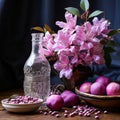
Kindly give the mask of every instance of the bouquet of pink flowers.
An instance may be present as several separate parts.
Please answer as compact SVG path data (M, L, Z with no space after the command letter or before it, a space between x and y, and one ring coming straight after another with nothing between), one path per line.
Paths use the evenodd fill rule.
M80 6L83 12L81 15L79 11L77 8L71 7L67 7L66 9L65 16L66 22L61 21L57 21L56 23L61 29L54 33L48 26L43 29L39 27L39 30L44 31L45 31L45 35L43 39L42 44L44 48L44 54L48 57L56 58L55 61L54 65L54 69L58 71L59 72L59 76L60 78L64 77L68 79L71 79L74 69L78 68L78 66L84 66L88 66L91 68L94 64L101 65L106 64L107 66L109 65L111 60L110 55L110 53L114 51L113 46L115 43L112 36L115 34L120 32L120 30L112 30L109 28L110 24L110 22L104 18L99 19L95 17L103 12L99 10L97 10L91 13L89 11L89 4L88 0L81 0L80 2ZM77 19L80 18L82 23L78 24L77 23ZM79 67L79 71L80 69L81 71L83 70ZM33 28L38 30L38 26L37 28Z

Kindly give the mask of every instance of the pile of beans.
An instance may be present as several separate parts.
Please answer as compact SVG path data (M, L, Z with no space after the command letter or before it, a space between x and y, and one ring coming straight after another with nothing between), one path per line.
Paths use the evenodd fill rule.
M63 113L62 112L54 111L48 110L50 109L44 110L40 110L39 113L42 114L46 115L50 115L58 117L63 117L61 116L66 117L70 117L79 116L90 117L94 117L95 119L99 119L99 115L102 114L106 114L109 112L106 110L103 111L98 108L91 106L83 104L84 105L73 106L73 107L72 111L65 109Z
M6 99L4 102L11 104L26 104L35 103L39 103L41 101L37 98L34 98L30 96L17 96L17 97L9 99Z

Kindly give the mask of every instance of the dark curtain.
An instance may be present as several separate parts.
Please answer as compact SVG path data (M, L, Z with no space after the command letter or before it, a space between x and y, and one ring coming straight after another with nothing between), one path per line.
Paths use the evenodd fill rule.
M19 87L22 85L23 79L23 65L30 53L31 47L31 43L30 38L31 40L30 31L31 27L38 25L40 20L40 16L41 12L39 8L42 6L41 1L37 0L22 0L18 1L14 0L5 0L1 10L0 21L0 89L7 89Z
M0 3L4 3L0 5L0 90L5 90L15 88L22 87L23 82L24 78L23 69L24 64L28 57L30 53L31 49L31 32L34 32L30 29L35 26L39 26L43 27L44 23L50 25L52 29L54 29L56 32L59 28L55 25L55 21L60 20L64 20L65 7L71 6L79 8L79 0L58 0L60 1L54 0L0 0ZM99 9L105 11L105 17L111 21L111 27L114 28L120 28L120 16L118 11L120 3L120 0L89 0L91 5L91 10ZM119 47L117 48L118 52L112 55L112 56L114 60L113 60L111 68L109 70L106 68L105 74L109 75L113 77L117 77L114 79L118 79L119 77L120 70L119 66L120 66L119 62L120 58L119 59L120 52L119 54ZM119 40L120 36L118 35L115 39L118 43L119 44L120 44ZM53 77L54 82L58 81ZM104 67L100 68L95 68L98 69L104 69Z

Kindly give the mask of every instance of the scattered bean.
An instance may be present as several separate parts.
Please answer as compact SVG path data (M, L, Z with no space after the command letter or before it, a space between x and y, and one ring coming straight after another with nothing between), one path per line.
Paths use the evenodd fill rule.
M65 112L64 117L68 117L68 113L67 115Z
M60 117L60 115L58 114L54 115L57 117Z
M73 109L77 109L77 106L73 106Z
M67 110L63 111L68 114L70 112Z
M109 112L106 110L105 109L104 114L107 114Z
M45 112L44 111L44 115L47 115L49 113Z
M98 117L96 114L95 119L99 119L99 115Z

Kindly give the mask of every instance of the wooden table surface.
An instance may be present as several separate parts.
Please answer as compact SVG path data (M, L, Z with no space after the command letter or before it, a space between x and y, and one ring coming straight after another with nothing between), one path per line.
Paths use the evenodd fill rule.
M0 120L95 120L94 115L93 115L89 117L79 116L69 117L65 118L63 115L63 112L60 112L61 117L56 118L58 117L50 115L39 114L41 113L38 112L32 113L22 114L18 114L7 112L2 106L0 102ZM120 110L118 110L118 112L112 112L108 111L108 114L104 114L104 113L99 114L99 120L120 120ZM23 93L23 91L21 90L11 90L4 92L0 92L0 100L4 99L14 94L17 94L22 95ZM73 109L69 109L70 111Z

